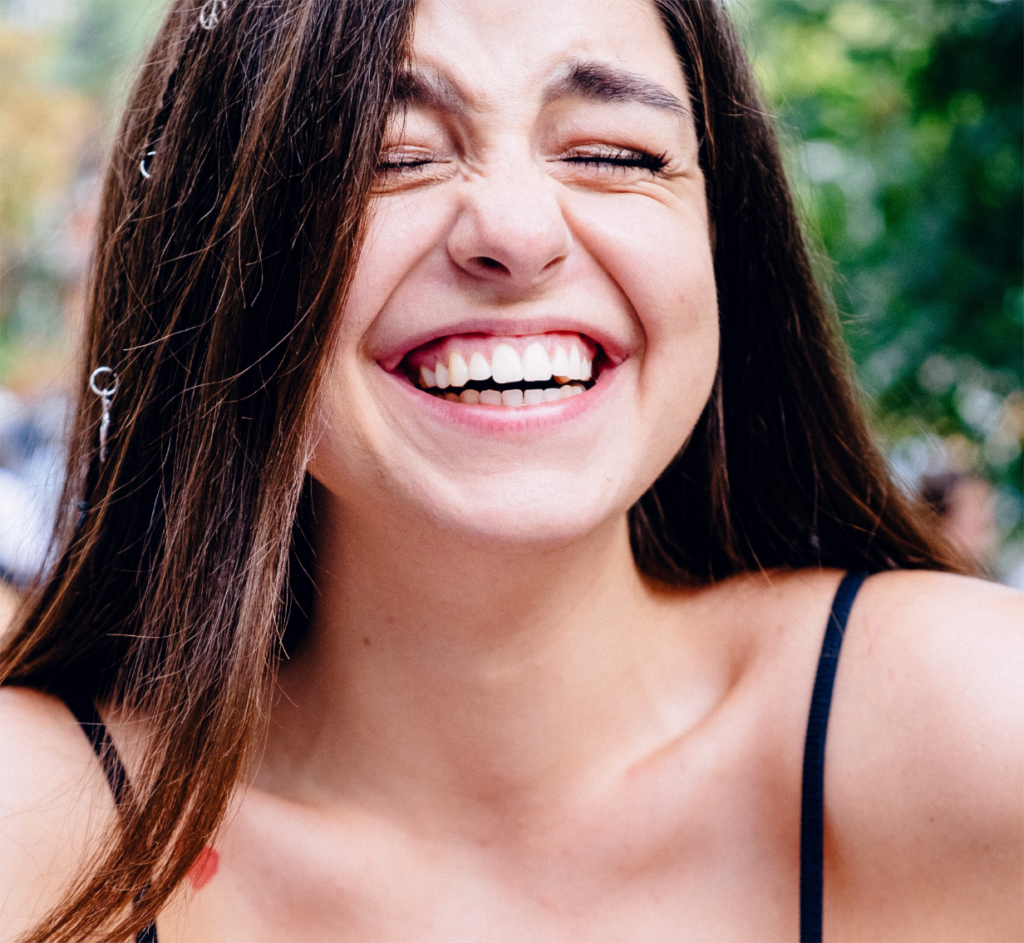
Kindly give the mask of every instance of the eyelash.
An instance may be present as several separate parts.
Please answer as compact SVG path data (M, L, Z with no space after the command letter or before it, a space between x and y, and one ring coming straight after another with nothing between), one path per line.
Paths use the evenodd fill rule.
M565 156L561 158L564 162L609 168L613 171L620 169L642 169L656 175L663 171L668 162L666 153L656 154L637 149L617 147L594 149L574 148Z
M378 171L383 174L414 171L422 171L423 168L434 162L432 155L408 159L389 159L383 156L378 162Z
M608 168L613 172L619 169L642 169L656 175L663 171L668 162L666 153L656 154L633 148L613 147L594 150L575 148L559 159L564 162L582 165ZM434 161L432 155L425 155L421 157L403 158L389 160L383 156L379 163L379 168L384 173L419 171Z

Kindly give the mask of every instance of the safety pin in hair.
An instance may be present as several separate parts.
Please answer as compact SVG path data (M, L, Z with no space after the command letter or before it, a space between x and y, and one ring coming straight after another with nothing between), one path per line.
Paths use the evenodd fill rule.
M96 395L100 397L102 406L102 416L99 430L100 462L105 462L107 453L107 438L110 422L110 406L112 399L118 388L118 377L111 367L102 366L95 369L92 373L89 380L89 388ZM104 388L97 387L96 378L109 373L113 384Z
M199 23L202 28L208 31L213 30L218 24L222 13L226 11L227 7L227 0L208 0L202 7L199 14Z
M139 168L142 176L146 179L150 179L151 175L148 171L146 166L148 159L156 155L156 150L149 150L140 162Z

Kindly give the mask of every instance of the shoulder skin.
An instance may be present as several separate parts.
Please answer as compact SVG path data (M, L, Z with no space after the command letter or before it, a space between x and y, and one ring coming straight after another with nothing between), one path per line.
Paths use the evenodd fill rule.
M101 768L84 733L66 706L55 698L24 688L0 688L0 941L12 940L36 924L55 903L90 855L94 853L116 814L113 801Z
M880 573L865 582L852 612L838 669L826 754L825 938L860 940L1024 940L1024 594L975 579L931 572Z

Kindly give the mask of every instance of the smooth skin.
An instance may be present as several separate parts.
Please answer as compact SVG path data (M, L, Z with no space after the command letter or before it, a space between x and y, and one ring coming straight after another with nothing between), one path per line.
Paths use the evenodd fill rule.
M630 554L625 513L684 441L708 397L717 358L718 331L703 185L693 127L684 113L647 101L594 101L563 81L573 62L601 63L687 102L684 80L655 11L641 0L421 1L417 12L412 65L430 89L393 128L384 176L321 410L322 434L310 467L318 482L319 597L309 638L284 667L262 763L238 796L217 845L221 867L201 891L181 894L158 919L160 941L421 941L782 940L797 937L800 766L811 684L838 571L752 573L697 590L659 588L640 576ZM1024 940L1024 602L1018 593L966 578L929 573L886 573L869 578L856 601L839 667L827 751L824 929L827 940ZM35 692L0 691L2 939L10 939L43 912L115 813L99 767L67 708ZM394 357L427 338L484 326L490 334L574 330L601 337L622 359L585 408L494 428L457 421L394 375ZM110 717L118 745L131 767L134 730ZM665 168L653 172L635 153L664 156Z

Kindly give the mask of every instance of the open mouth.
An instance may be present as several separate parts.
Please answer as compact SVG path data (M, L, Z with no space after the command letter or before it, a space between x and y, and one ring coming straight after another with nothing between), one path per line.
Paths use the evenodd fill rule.
M416 348L403 359L401 368L412 383L429 394L465 404L518 408L552 402L582 394L595 384L603 359L601 349L595 342L577 333L547 333L527 336L502 336L479 334L452 335Z

